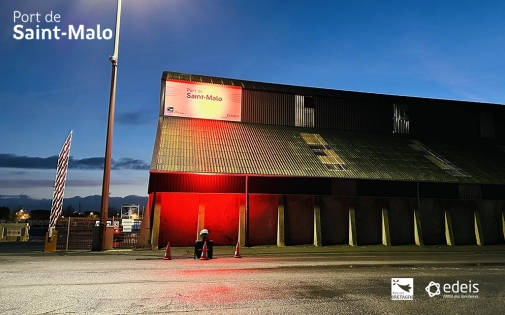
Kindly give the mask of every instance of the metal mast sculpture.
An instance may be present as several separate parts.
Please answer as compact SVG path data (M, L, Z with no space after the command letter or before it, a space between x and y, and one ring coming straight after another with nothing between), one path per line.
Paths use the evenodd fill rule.
M72 136L72 132L71 130L59 154L57 168L56 176L53 194L52 205L50 215L50 221L48 230L48 234L49 238L50 238L58 220L62 212L62 206L63 202L65 185L69 159L70 148Z

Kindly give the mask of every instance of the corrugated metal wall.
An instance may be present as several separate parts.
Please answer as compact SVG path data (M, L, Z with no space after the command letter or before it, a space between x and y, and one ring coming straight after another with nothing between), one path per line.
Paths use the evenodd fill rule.
M320 128L331 128L335 129L363 131L393 132L393 119L392 104L371 102L366 100L329 98L323 97L314 97L314 123L313 127ZM296 124L296 117L305 123L306 115L301 100L304 96L298 96L290 94L249 90L244 89L242 101L242 121L246 122L266 124L285 125L291 126L300 125L300 123ZM296 103L297 97L299 98L297 108ZM312 123L307 125L312 127ZM297 109L299 112L297 116Z
M482 199L493 200L502 200L505 195L505 185L481 185L481 197ZM504 206L505 208L505 203Z
M332 187L332 195L345 196L356 196L357 194L356 180L354 179L339 179L333 178L331 183Z
M408 121L398 120L396 133L408 133L412 136L422 138L426 137L464 139L494 138L501 143L505 143L505 106L498 106L494 104L488 104L387 95L293 86L188 74L165 71L162 77L162 93L160 100L163 105L164 82L168 79L173 79L236 86L241 86L243 90L242 113L242 122L296 126L309 125L304 120L312 118L312 107L302 106L301 99L309 97L314 99L314 128L331 128L345 130L387 132L393 133L393 122L394 116L390 106L397 103L408 108ZM491 116L481 117L479 112L483 110L490 112ZM298 106L295 110L295 96L299 99ZM295 114L298 110L298 124L295 123ZM159 106L161 115L163 112L163 106ZM491 115L494 121L494 132L492 122Z
M242 97L242 122L246 122L268 124L295 126L295 95L289 94L269 92L250 90L244 89Z
M160 107L159 116L163 116L164 114L165 101L166 85L166 81L164 80L161 81L160 96Z
M313 97L309 97L297 95L295 97L295 126L307 127L311 128L314 127L314 114ZM311 104L305 104L305 100L311 100Z
M162 125L163 120L163 116L158 118L158 123L157 128L155 141L153 151L150 167L152 169L156 169L156 166L158 162L160 147L160 142L162 142L162 135L163 135L162 131L163 123Z
M493 108L494 119L495 125L495 133L496 139L498 139L503 145L505 142L505 106L499 106Z
M178 173L155 173L150 173L148 193L155 192L188 192L211 193L245 193L245 176L232 176L208 174L203 175L191 173L184 174Z
M380 180L357 180L356 183L357 196L369 196L392 197L402 197L417 198L417 184L414 182L388 181ZM430 184L426 184L429 189Z
M331 128L344 130L367 131L386 132L393 133L392 111L391 104L381 103L374 103L369 101L356 99L347 99L327 98L315 97L315 128Z
M307 178L277 177L251 177L250 175L248 189L249 193L283 194L295 194L318 195L318 194L325 195L331 195L332 181L330 178Z
M480 112L480 126L481 138L486 139L495 139L496 137L495 126L495 119L492 111L488 110L484 110Z
M458 103L444 103L441 101L436 100L429 102L417 103L409 106L410 130L410 135L422 139L426 138L430 139L466 142L479 139L481 135L480 130L480 112L479 108L473 105Z
M481 187L480 185L472 184L460 184L459 187L459 194L461 199L469 199L478 200L482 198Z

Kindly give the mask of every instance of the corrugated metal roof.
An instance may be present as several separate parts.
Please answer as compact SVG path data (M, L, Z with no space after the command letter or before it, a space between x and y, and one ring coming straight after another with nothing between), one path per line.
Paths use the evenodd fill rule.
M497 148L487 147L474 148L470 146L460 147L453 145L422 142L422 145L436 152L441 157L455 165L467 176L456 176L441 168L425 157L425 152L417 149L412 140L403 136L378 133L358 132L230 122L165 116L160 118L151 167L153 171L235 174L247 174L273 176L292 176L369 179L494 184L505 184L505 154ZM319 158L304 139L307 133L318 134L325 140L328 149L334 151L345 166L345 170L330 170Z

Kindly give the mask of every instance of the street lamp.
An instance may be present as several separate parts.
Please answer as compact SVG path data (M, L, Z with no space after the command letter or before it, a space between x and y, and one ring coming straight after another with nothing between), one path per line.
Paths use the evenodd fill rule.
M108 121L106 142L103 177L101 201L101 218L100 222L101 238L99 245L94 249L103 250L106 248L106 225L108 217L108 208L110 180L112 153L112 140L114 120L114 114L116 91L117 64L120 27L121 5L121 0L117 0L116 24L115 29L114 50L113 55L109 56L109 60L112 66L111 75L110 95L109 104Z

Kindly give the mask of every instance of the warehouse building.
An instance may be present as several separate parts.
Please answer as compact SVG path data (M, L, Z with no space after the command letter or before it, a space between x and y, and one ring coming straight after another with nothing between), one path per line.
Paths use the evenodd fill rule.
M150 171L146 227L149 232L145 242L155 249L170 242L172 246L192 246L202 228L208 229L215 245L234 245L238 241L247 246L264 245L282 246L312 244L317 246L342 244L361 245L399 245L412 244L423 245L503 244L505 231L505 109L503 105L365 93L284 85L170 72L163 72L161 84L161 99L158 124Z

